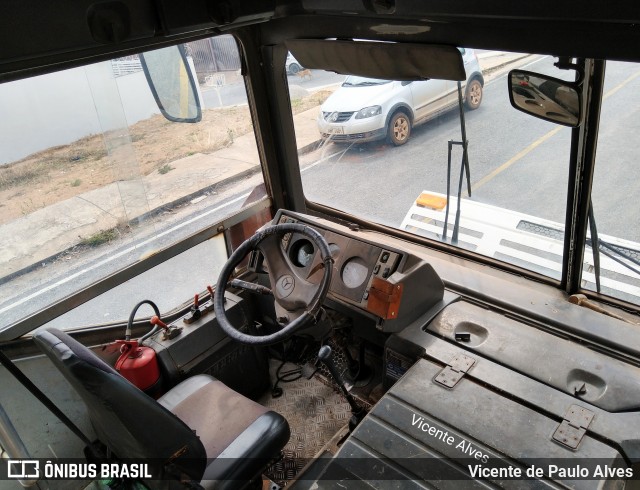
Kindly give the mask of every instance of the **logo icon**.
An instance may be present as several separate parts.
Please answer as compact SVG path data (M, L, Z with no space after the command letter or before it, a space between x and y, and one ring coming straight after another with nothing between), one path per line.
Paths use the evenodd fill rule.
M295 280L290 274L286 274L279 278L276 284L276 292L279 298L283 298L287 297L293 292L295 284Z
M8 478L12 478L24 480L25 479L37 479L40 477L39 464L39 460L13 460L7 460L8 475L7 473Z
M287 275L288 276L283 277L282 282L282 287L284 290L288 290L292 288L294 283L293 279L291 276Z

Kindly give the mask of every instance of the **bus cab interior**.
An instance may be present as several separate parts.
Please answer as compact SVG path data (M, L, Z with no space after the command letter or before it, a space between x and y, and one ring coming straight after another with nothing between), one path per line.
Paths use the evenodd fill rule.
M36 472L0 467L0 488L82 489L135 488L389 489L393 488L634 489L640 470L640 229L637 130L640 126L640 14L633 2L458 2L399 0L142 1L128 0L46 3L25 0L5 4L0 19L0 118L0 215L0 262L0 454L7 460L39 463ZM101 464L144 466L143 473L100 474ZM326 99L346 93L344 110L323 110ZM433 112L411 104L429 87ZM81 99L86 95L91 119L82 119ZM382 129L350 130L379 120ZM345 75L359 77L358 88L344 83ZM151 101L152 109L131 109L143 99Z

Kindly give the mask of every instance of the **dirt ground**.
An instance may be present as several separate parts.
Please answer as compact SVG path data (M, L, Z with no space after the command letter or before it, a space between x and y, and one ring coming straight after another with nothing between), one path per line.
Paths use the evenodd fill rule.
M248 106L236 106L203 111L202 121L196 124L186 124L172 123L159 114L119 132L87 136L68 145L55 147L39 152L7 165L0 166L0 225L55 203L120 180L127 180L157 172L164 174L171 171L171 162L196 153L210 153L233 144L234 139L253 130ZM292 110L295 114L320 105L332 92L323 90L292 102Z

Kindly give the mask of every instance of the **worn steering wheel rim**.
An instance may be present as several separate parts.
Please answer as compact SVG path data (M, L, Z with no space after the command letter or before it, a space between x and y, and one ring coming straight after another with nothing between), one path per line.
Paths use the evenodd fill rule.
M334 262L327 242L319 232L309 226L297 223L287 223L270 226L259 231L240 245L228 259L220 272L214 297L214 310L218 323L224 332L231 338L241 343L262 346L279 342L287 338L312 320L322 304L329 289ZM301 315L280 330L272 334L261 336L250 335L237 330L229 321L224 306L224 296L230 276L235 268L249 252L253 250L267 237L275 235L284 235L288 233L299 233L310 239L319 250L324 267L324 274L320 283L309 304Z

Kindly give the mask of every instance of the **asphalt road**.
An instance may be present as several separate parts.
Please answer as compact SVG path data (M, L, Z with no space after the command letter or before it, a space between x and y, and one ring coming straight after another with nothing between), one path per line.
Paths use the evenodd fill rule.
M461 141L459 111L453 110L414 129L407 144L395 148L382 141L350 146L332 144L323 149L325 159L305 173L303 179L306 195L311 199L398 227L413 202L423 190L446 193L448 141ZM520 163L495 177L495 181L472 190L473 199L558 221L563 221L569 149L570 128L561 128L558 133L521 159ZM465 111L471 179L472 185L558 126L523 114L513 109L508 100L506 78L502 77L489 82L485 87L481 107L474 111ZM462 150L456 145L452 154L454 183L458 181ZM527 67L532 70L550 69L552 60L548 58ZM305 163L317 162L322 156L318 153L305 156ZM363 192L351 192L355 181ZM528 192L522 193L522 181L527 181ZM548 177L544 181L533 177L540 173ZM552 176L548 171L551 167L557 171ZM545 152L551 145L555 150ZM546 202L543 207L537 203Z
M485 86L482 106L474 111L465 111L472 190L472 198L478 201L564 224L570 147L571 129L531 117L512 108L508 100L506 76L492 80ZM401 147L393 147L383 142L355 145L331 144L303 158L302 165L310 168L303 175L303 184L308 198L397 228L412 204L423 190L446 193L448 140L461 140L459 113L455 110L415 128L409 142ZM630 64L609 63L605 93L607 101L602 120L603 133L598 148L599 156L594 199L598 229L604 233L640 242L640 229L628 227L630 222L637 223L639 208L633 201L640 192L640 181L629 178L624 168L634 163L628 141L640 123L637 105L628 103L627 94L640 87L640 79L627 80L639 68ZM547 57L526 66L528 70L568 77L570 72L561 72L552 66L553 58ZM452 193L456 195L462 151L458 145L453 151ZM623 208L628 218L621 220ZM353 192L355 182L359 192Z
M483 101L480 109L465 112L471 169L472 199L558 222L564 222L571 129L533 118L514 110L508 102L506 77L491 80L485 87ZM461 139L458 112L452 111L413 130L412 138L405 146L395 148L383 143L348 146L331 144L301 159L304 189L308 198L393 226L398 226L416 197L424 190L446 192L447 141ZM34 282L31 274L0 287L0 325L7 325L24 316L25 310L34 311L75 290L80 283L79 279L60 284L50 279L60 272L67 276L79 274L85 285L119 269L124 263L201 229L205 223L214 223L241 205L247 192L261 181L258 175L220 191L214 206L203 203L195 208L189 206L150 224L156 237L150 243L147 230L142 229L119 249L111 251L107 262L97 253L87 254L69 264L61 263ZM636 64L610 63L608 67L594 195L596 218L600 232L640 242L638 195L640 191L640 180L628 178L636 163L637 151L629 142L640 128L639 106L640 70ZM213 259L220 250L219 244L209 241L54 320L51 324L62 328L125 319L135 302L147 298L156 301L162 309L167 309L216 281L220 264ZM530 70L558 74L549 57L525 67ZM300 81L318 87L334 81L314 73L314 78ZM453 180L457 182L461 152L455 148Z

